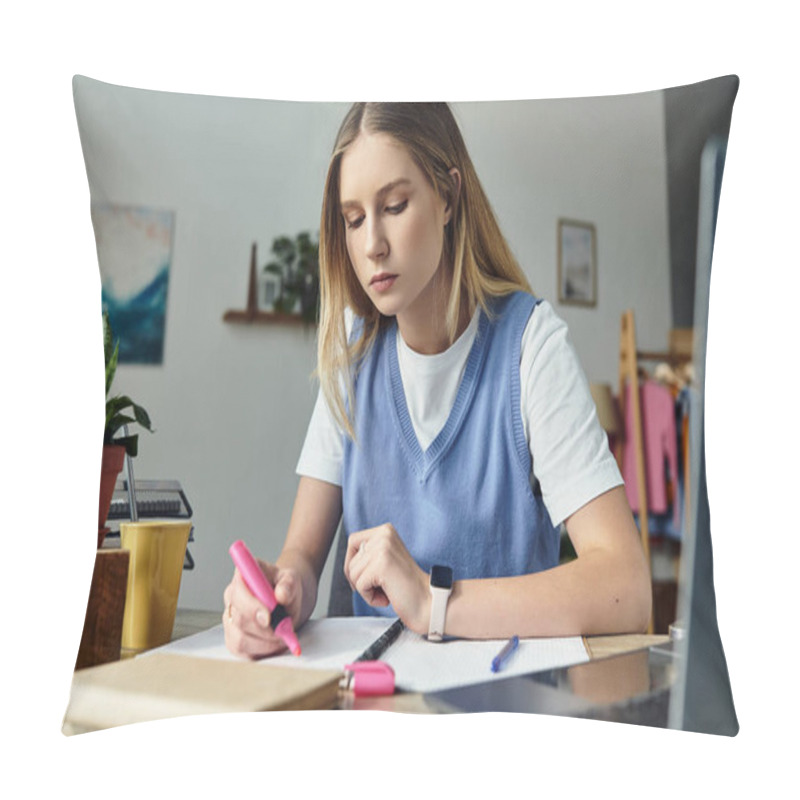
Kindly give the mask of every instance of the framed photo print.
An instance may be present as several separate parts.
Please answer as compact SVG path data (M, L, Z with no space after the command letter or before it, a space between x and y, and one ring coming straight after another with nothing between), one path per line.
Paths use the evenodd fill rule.
M591 223L560 219L558 223L558 297L560 303L587 306L595 306L597 302L597 276L596 235L595 226Z

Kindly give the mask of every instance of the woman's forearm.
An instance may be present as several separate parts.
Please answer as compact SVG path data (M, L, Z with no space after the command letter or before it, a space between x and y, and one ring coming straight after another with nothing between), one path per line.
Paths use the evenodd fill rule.
M562 636L640 632L646 629L651 614L652 596L650 573L638 532L621 485L592 500L567 520L566 525L578 557L570 562L539 573L510 578L456 582L448 607L446 633L481 638L511 636Z
M448 605L445 630L448 635L476 638L503 638L513 636L563 636L643 632L646 628L650 617L651 600L649 574L635 563L628 565L620 564L618 559L602 551L586 553L572 562L535 574L505 578L456 581Z
M277 562L280 566L294 569L300 581L301 595L301 606L297 624L301 624L309 618L314 609L318 594L318 583L341 517L342 504L340 487L323 481L301 476L285 543Z

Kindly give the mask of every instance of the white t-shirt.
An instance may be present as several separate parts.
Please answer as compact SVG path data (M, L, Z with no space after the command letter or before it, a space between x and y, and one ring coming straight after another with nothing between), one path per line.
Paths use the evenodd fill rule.
M522 421L532 461L531 483L540 485L544 502L553 523L558 525L592 499L623 482L615 460L609 450L607 436L599 424L587 381L568 336L567 327L548 302L542 300L532 313L522 336L520 365ZM409 413L421 448L425 450L443 427L450 413L477 330L480 311L476 311L467 328L451 347L439 354L425 355L415 352L397 335L398 360ZM298 474L341 485L343 449L342 435L320 390L297 467Z

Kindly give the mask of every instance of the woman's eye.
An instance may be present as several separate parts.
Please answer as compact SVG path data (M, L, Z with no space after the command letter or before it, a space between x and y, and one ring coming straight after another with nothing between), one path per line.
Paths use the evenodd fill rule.
M402 212L408 205L408 200L403 201L394 205L386 207L386 211L391 214L398 214Z
M346 227L349 229L354 229L358 228L361 224L363 220L363 216L356 217L350 218L345 218Z

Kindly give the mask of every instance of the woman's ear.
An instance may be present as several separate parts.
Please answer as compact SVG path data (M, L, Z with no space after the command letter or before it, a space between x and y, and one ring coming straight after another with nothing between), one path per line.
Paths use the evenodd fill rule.
M445 225L449 224L454 209L458 201L461 189L461 178L460 173L456 167L454 167L449 170L449 174L452 183L451 198L446 207L445 212Z

